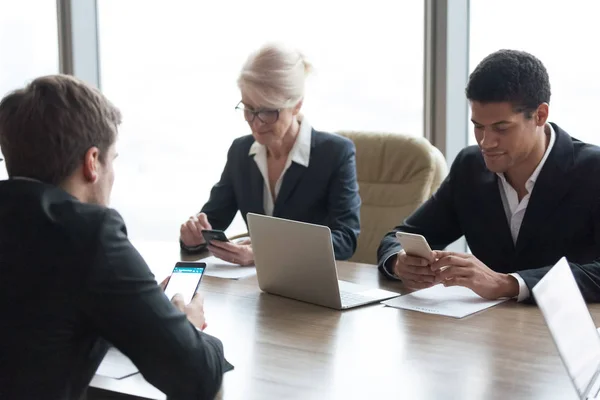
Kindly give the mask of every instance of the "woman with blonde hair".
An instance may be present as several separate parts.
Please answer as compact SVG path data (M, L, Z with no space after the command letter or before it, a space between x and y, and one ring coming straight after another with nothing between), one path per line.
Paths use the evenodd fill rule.
M252 134L235 139L229 150L226 164L220 180L212 189L209 199L200 212L181 225L181 248L188 252L202 251L207 247L218 258L240 265L249 265L255 263L250 240L235 243L212 241L206 244L200 231L207 229L226 230L239 209L245 221L248 212L328 226L331 230L336 259L349 259L355 251L359 232L359 218L360 200L356 175L355 148L351 141L338 135L314 130L300 112L304 97L305 78L312 68L303 55L297 51L278 44L268 44L251 54L243 67L238 80L242 98L236 108L240 111L250 127Z

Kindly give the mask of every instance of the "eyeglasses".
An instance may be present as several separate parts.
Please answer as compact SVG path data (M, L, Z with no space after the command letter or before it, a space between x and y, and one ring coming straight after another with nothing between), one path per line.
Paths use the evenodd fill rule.
M245 120L251 124L257 116L262 123L268 124L272 124L278 121L280 112L281 109L264 109L255 111L247 107L240 101L235 108L236 110L240 110L243 112Z

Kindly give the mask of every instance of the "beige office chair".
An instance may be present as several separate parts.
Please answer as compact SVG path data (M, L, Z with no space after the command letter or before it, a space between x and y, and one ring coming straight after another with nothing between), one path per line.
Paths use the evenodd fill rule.
M356 145L357 174L361 199L361 229L357 249L351 261L376 264L376 251L383 236L395 226L399 224L435 192L447 174L448 168L444 157L439 150L422 137L413 137L402 134L345 131L338 133L351 139Z

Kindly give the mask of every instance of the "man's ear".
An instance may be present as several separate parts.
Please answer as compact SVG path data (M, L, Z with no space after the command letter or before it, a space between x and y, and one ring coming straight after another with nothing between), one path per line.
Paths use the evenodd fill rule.
M545 125L548 119L549 115L549 107L548 103L543 103L538 106L538 107L534 115L534 116L536 120L536 124L538 127L543 126Z
M95 183L98 179L98 171L100 160L99 158L100 154L98 147L91 147L85 154L83 164L83 173L84 177L87 181L91 183Z

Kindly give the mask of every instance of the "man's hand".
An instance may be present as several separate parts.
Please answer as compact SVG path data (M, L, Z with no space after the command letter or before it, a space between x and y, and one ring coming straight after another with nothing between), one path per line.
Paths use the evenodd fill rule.
M171 301L181 312L185 313L189 321L196 327L201 330L204 330L207 326L204 313L203 304L204 301L202 296L196 292L191 302L187 306L185 303L182 296L180 294L176 294Z
M200 214L190 217L185 223L181 225L180 232L180 238L184 245L189 247L193 247L201 245L205 243L204 239L201 232L203 230L208 230L213 229L211 225L208 221L208 219L205 213L198 213Z
M171 276L170 275L166 277L159 285L164 292L169 281Z
M401 279L405 287L412 289L422 289L430 287L437 283L435 280L435 274L430 267L431 261L420 257L408 256L403 249L397 256L393 271L396 276Z
M434 251L434 256L436 260L431 266L431 270L436 273L438 282L440 281L446 286L462 286L470 289L485 299L494 300L501 298L510 298L518 296L519 292L519 285L517 279L507 274L498 273L492 270L474 256L469 254L443 251Z
M254 258L250 239L245 239L236 243L230 242L211 241L208 246L209 251L216 257L222 260L235 264L245 266L254 264Z

